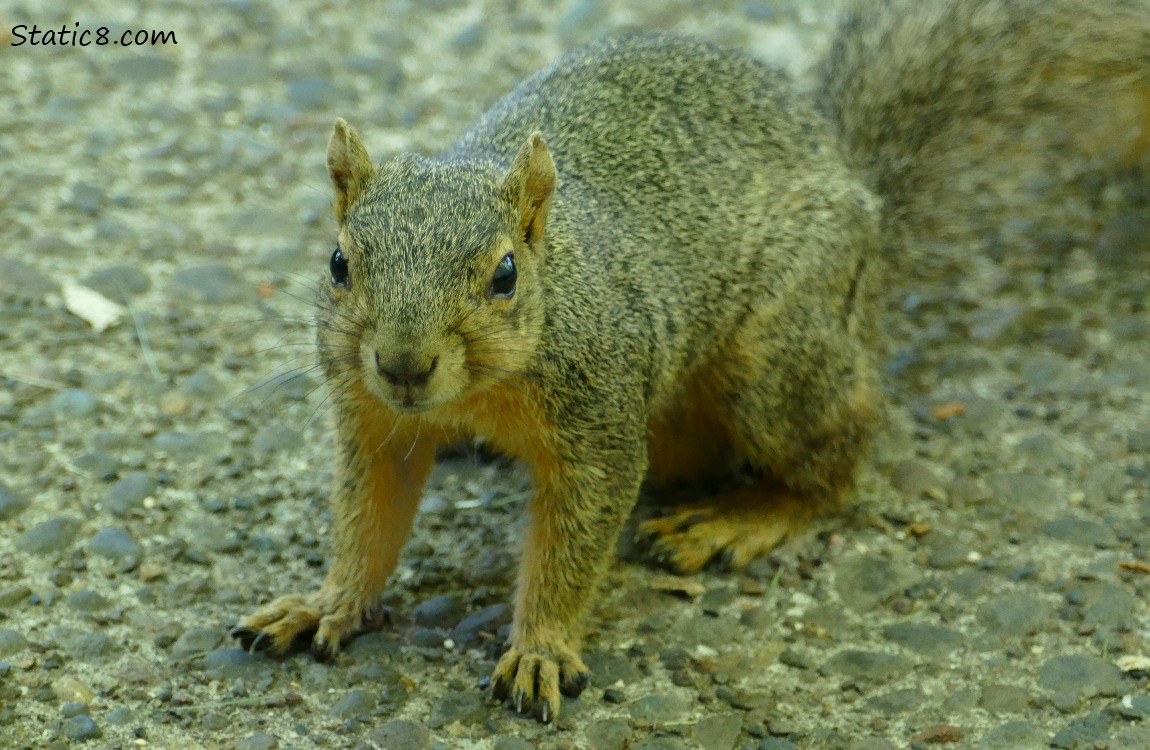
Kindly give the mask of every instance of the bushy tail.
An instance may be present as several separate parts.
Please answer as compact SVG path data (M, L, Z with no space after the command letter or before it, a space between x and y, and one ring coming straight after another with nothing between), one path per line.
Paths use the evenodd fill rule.
M888 204L888 219L895 228L928 237L944 237L998 224L1010 216L1039 222L1047 218L1091 232L1122 206L1108 212L1099 202L1129 203L1129 191L1106 191L1115 179L1144 186L1150 173L1150 3L1145 0L862 0L848 13L822 69L821 108L833 122L850 157Z

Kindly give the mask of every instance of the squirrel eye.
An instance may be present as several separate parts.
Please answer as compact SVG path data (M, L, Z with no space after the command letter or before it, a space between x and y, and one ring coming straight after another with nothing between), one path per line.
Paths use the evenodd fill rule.
M517 275L513 254L507 253L500 262L493 275L490 287L490 293L491 297L509 298L514 294L515 290Z
M343 254L341 249L338 244L331 257L330 262L331 281L333 285L338 287L347 288L349 284L348 269L348 264L347 260Z

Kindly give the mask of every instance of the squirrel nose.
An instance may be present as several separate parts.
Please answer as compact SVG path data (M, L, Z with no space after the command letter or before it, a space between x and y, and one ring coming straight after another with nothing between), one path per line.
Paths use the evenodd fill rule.
M406 387L421 387L426 385L438 365L438 357L433 357L427 365L420 364L416 356L407 353L403 353L384 361L376 351L375 358L376 369L386 381L395 386Z

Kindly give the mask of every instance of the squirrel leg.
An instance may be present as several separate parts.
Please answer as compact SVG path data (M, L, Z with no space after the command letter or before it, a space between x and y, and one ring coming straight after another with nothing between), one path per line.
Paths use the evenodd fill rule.
M756 477L753 484L672 511L639 525L639 533L653 536L654 554L682 572L695 572L717 555L727 555L732 567L742 567L802 528L812 518L837 507L851 486L877 418L880 401L875 355L842 329L809 320L810 310L797 310L777 318L752 319L708 378L716 395L708 407L720 411L729 449Z
M321 588L311 594L282 596L242 620L232 634L244 647L282 654L310 634L313 653L322 658L336 654L344 640L363 628L396 563L411 526L425 480L435 459L435 443L424 434L421 438L415 421L397 423L397 417L366 400L342 410L337 439L337 467L332 498L333 544L331 567Z
M616 456L614 460L600 461L588 456L573 456L552 467L535 466L536 494L529 507L531 515L518 578L514 621L510 645L497 664L492 679L492 696L499 700L511 698L518 712L533 708L544 723L557 719L562 695L577 697L590 682L589 670L579 657L583 617L614 549L615 541L637 497L644 469L642 443L636 439L624 456Z

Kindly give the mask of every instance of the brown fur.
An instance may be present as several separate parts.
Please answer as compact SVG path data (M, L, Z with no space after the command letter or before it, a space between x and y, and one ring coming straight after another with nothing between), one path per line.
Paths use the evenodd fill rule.
M722 552L741 565L800 528L811 515L836 507L848 494L880 410L878 311L886 258L880 250L897 227L946 220L949 204L930 212L954 166L950 146L963 150L982 137L984 120L1016 135L1037 73L1054 76L1045 89L1122 69L1133 93L1121 117L1145 116L1145 52L1150 20L1132 2L1113 0L1133 29L1112 28L1095 0L1051 1L1061 40L1049 41L1026 23L999 30L995 24L1017 12L1046 7L1047 0L958 0L930 3L873 0L847 22L828 64L821 116L778 73L736 52L672 37L628 37L582 47L520 85L446 152L433 159L404 154L375 169L354 129L337 121L327 152L345 271L318 297L318 349L339 405L334 557L326 582L315 595L283 597L245 619L236 635L281 653L302 633L318 629L312 645L328 654L357 629L392 570L438 441L478 435L531 467L535 489L519 575L511 643L494 672L494 694L553 719L562 694L578 694L589 678L578 655L584 615L645 476L689 479L749 469L752 483L645 525L671 563L691 571ZM1081 13L1099 40L1114 39L1134 60L1092 59L1075 27ZM518 275L512 295L499 290L510 252ZM1031 70L1032 62L1075 50L1062 66ZM870 187L889 201L885 216Z

